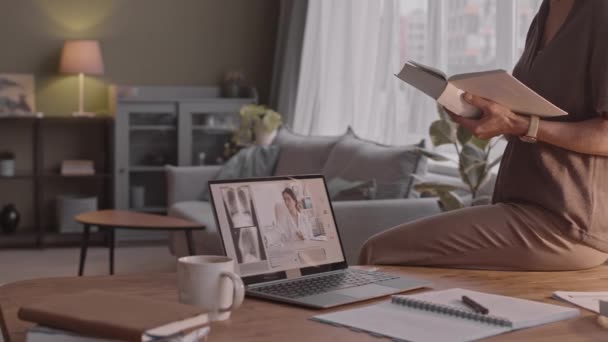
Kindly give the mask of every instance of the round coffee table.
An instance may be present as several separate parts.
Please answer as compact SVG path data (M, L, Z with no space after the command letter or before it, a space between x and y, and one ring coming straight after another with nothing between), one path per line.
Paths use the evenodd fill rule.
M184 231L186 236L188 251L190 255L194 255L194 248L192 234L192 230L201 229L205 229L205 225L198 223L173 217L128 211L114 210L104 210L100 211L90 212L78 215L73 219L82 224L84 228L80 257L78 275L82 276L86 259L90 229L91 226L96 226L101 230L106 230L109 239L109 265L110 275L114 274L114 261L115 229L145 230L160 231L158 230L172 231Z

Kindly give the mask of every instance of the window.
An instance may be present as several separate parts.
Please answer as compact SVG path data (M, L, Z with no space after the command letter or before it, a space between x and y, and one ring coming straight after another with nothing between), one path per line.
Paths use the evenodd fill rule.
M400 0L400 60L402 64L409 60L414 60L437 68L444 71L449 75L484 70L499 69L512 70L524 49L527 32L531 22L536 14L542 0L516 0L512 1L484 0ZM430 123L436 120L436 116L428 115L428 111L434 111L434 104L428 104L425 111L410 114L412 121L418 124L408 126L410 135L425 136ZM408 93L402 96L407 96L411 102L417 102L411 97L426 96L420 93L412 95Z
M437 119L436 104L425 95L393 77L407 60L413 60L439 69L451 74L500 68L511 71L524 48L528 28L542 0L331 0L309 0L308 11L293 128L299 133L328 135L343 133L349 125L362 137L388 144L409 144L428 137L428 126Z

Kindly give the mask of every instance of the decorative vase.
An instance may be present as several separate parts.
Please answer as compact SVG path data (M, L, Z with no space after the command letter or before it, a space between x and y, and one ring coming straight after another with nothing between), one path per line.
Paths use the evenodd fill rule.
M145 188L142 186L132 186L130 190L131 209L132 208L137 208L135 209L143 208L145 205Z
M14 204L5 205L0 213L0 224L3 233L7 234L11 234L15 232L19 224L20 219L20 215L16 208Z
M260 125L256 125L254 128L255 142L256 145L265 146L269 146L273 141L277 134L277 129L275 129L269 132L265 128Z
M2 159L4 160L0 160L0 176L9 177L11 177L15 175L15 160L13 159Z
M240 95L241 88L239 83L235 81L226 81L223 85L222 89L222 93L223 97L230 98L238 98Z

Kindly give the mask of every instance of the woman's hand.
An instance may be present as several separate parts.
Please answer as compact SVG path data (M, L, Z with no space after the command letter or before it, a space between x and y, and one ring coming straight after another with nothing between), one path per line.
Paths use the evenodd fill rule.
M496 103L474 95L466 93L463 97L468 103L478 108L482 111L482 116L478 119L470 119L449 113L451 117L454 121L470 131L478 138L483 140L487 140L497 136L504 135L522 136L527 133L529 125L529 118L515 114L506 107Z

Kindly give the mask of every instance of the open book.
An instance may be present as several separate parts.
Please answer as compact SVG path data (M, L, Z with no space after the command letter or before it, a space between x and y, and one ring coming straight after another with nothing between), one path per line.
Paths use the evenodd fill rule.
M448 78L445 74L438 70L409 60L404 66L397 77L421 91L434 99L441 105L453 113L469 118L477 118L480 114L479 110L462 99L462 93L467 92L482 97L502 105L519 114L528 115L535 115L541 117L551 117L567 115L567 113L539 95L504 70L495 70L482 72L459 74Z
M364 331L374 335L409 341L469 341L517 330L575 317L580 314L577 309L503 296L495 295L455 288L447 290L427 292L421 294L393 296L390 302L349 310L315 316L311 319L325 323ZM460 301L464 294L489 309L489 315L477 314Z

